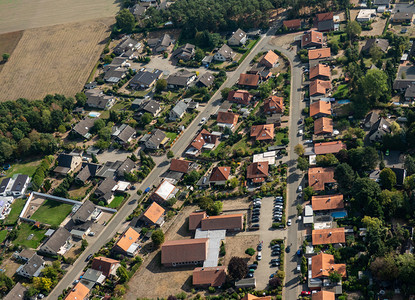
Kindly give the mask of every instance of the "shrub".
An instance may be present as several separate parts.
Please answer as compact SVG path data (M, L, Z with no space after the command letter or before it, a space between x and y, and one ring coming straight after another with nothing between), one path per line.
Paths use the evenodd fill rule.
M215 293L216 289L214 287L210 286L208 289L209 293Z
M251 256L253 256L255 254L255 250L253 248L250 248L246 249L245 253Z

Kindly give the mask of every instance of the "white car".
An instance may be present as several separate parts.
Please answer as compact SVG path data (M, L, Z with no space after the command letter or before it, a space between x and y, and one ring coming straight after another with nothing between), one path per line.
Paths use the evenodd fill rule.
M206 118L202 118L199 124L200 125L202 125L206 122Z
M91 236L95 236L95 232L89 232L88 235Z
M298 192L302 192L302 186L300 184L298 187Z
M287 224L289 226L291 226L291 219L288 219Z
M259 252L257 254L257 259L258 261L262 259L262 254L263 253Z
M303 135L303 130L301 129L298 130L298 135L301 136Z
M314 142L311 140L306 140L305 139L304 144L311 144Z

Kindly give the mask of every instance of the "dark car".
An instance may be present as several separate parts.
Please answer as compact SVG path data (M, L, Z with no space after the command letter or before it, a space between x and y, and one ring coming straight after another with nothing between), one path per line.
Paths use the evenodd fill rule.
M255 208L251 211L256 212L260 212L260 209L259 208Z
M298 121L298 124L302 124L303 121L301 117Z
M280 262L275 262L271 264L272 267L276 267L280 265Z
M270 248L273 249L281 249L281 246L278 244L274 245Z
M300 249L299 249L296 254L298 254L296 255L300 257L302 254L302 250Z
M280 259L278 258L274 258L276 259L271 259L270 263L280 262Z
M261 243L257 245L257 251L262 251L262 244Z
M255 273L248 273L247 276L249 278L253 278L254 274Z
M258 230L259 230L259 224L252 224L250 228L251 231Z
M277 250L275 250L271 252L271 256L277 256L281 254L281 251Z
M287 246L285 250L286 253L289 253L291 249L290 250L290 246Z
M253 269L256 270L258 266L257 264L252 264L248 266L249 269Z
M253 218L251 221L251 223L259 223L259 218Z
M93 256L93 254L89 254L85 260L85 261L89 261Z

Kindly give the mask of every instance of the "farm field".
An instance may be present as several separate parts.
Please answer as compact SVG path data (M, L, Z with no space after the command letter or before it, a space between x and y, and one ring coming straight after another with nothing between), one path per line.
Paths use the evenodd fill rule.
M31 219L38 221L42 223L51 225L52 226L57 226L61 224L61 223L72 210L72 205L59 202L51 200L46 200L35 212L32 216Z
M30 100L41 99L48 94L63 94L67 96L73 96L81 90L104 47L109 33L109 26L115 21L112 17L92 21L73 23L25 30L20 40L7 63L3 65L3 69L0 73L0 89L1 101L12 100L22 97Z
M90 0L86 1L80 0L42 0L38 1L28 0L0 0L0 33L10 32L15 31L67 23L72 22L85 21L98 18L111 17L115 16L119 9L119 1L113 0Z
M3 34L0 34L0 52L1 54L6 53L12 54L13 51L17 45L21 38L23 34L23 31L17 31L15 32L11 32ZM0 73L2 69L4 65L5 64L0 64Z

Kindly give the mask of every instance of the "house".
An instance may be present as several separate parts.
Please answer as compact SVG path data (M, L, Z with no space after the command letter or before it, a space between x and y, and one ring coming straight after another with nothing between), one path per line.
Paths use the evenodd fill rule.
M359 22L369 22L373 19L372 18L376 17L376 9L361 9L358 14L356 18L356 21Z
M97 216L100 212L100 209L95 206L90 200L85 200L82 204L73 215L71 219L76 224L80 224L85 223L91 220L96 218L96 214Z
M319 245L338 244L344 244L346 241L345 236L345 232L344 228L326 228L328 229L323 229L313 230L312 233L312 242L313 246Z
M190 167L192 163L191 161L180 159L172 159L171 162L169 170L173 172L186 173L190 170Z
M318 79L321 80L330 80L331 71L329 66L321 64L316 64L316 65L310 68L309 75L309 79L312 80Z
M326 13L321 13L316 15L317 26L318 30L322 32L333 31L334 29L334 23L333 16L333 12L328 12Z
M284 110L284 106L283 99L282 97L272 96L266 99L265 99L263 107L265 114L282 114Z
M268 68L273 68L277 65L279 57L274 51L270 50L269 50L260 61L259 64L264 66Z
M10 300L23 299L25 298L25 294L28 289L19 282L16 283L16 284L3 299L4 300Z
M119 164L119 165L115 172L115 175L120 178L123 178L125 174L129 174L134 169L135 165L135 163L129 158L127 158Z
M210 72L206 72L200 77L197 83L198 86L201 87L205 87L209 88L214 82L214 77Z
M312 30L304 33L301 40L301 48L322 48L324 41L323 37L323 33L318 31Z
M404 96L405 100L406 101L411 102L415 101L415 86L410 86L405 92Z
M123 67L113 67L109 66L105 69L105 73L104 78L105 82L113 84L117 83L126 76L126 71L127 73L128 69Z
M192 279L192 285L199 287L208 287L212 286L214 287L218 287L222 286L225 282L227 273L226 272L227 268L224 266L219 266L215 267L199 267L194 269Z
M323 279L328 278L331 271L337 271L342 277L342 278L346 277L346 264L335 264L334 256L332 255L321 252L320 254L311 257L311 278L318 278Z
M240 289L247 289L256 288L256 278L243 278L245 279L241 279L235 282L235 288ZM248 294L242 299L246 300L245 297L248 297Z
M274 139L274 125L272 124L266 124L264 125L252 125L250 133L250 137L257 141L269 141Z
M140 236L140 235L137 231L130 227L120 236L120 237L116 244L114 245L113 250L114 251L118 253L124 254L128 256L135 256L136 253L139 248L139 244L137 242Z
M218 230L237 231L241 231L243 228L244 218L244 214L228 214L230 215L207 216L201 220L201 230L205 231L210 230Z
M116 275L116 271L120 265L120 261L105 257L94 257L92 263L91 268L95 270L101 271L104 276L109 277L112 275Z
M330 211L342 209L344 208L343 194L336 194L334 195L328 195L312 196L312 201L311 199L312 207L313 211Z
M115 97L105 95L102 91L103 90L95 89L89 89L85 91L85 95L87 96L86 106L93 108L105 110L109 109L113 106L116 101Z
M126 124L122 124L121 126L113 126L112 129L112 133L111 135L112 139L122 145L128 144L135 136L136 132L136 130L130 126Z
M228 61L232 61L236 54L233 51L228 45L225 44L214 54L213 59L217 61L223 61L221 62Z
M75 179L78 183L83 184L84 184L89 180L94 177L95 177L98 171L102 166L98 164L90 163L82 163L82 168L80 172L77 175Z
M312 187L314 191L323 191L328 187L337 182L334 178L334 168L329 168L316 167L312 168L309 168L308 173L308 184Z
M230 175L231 169L231 168L226 166L224 167L214 167L212 170L209 180L209 182L214 184L217 185L225 185Z
M163 181L157 188L151 196L150 198L155 201L159 203L161 203L170 200L172 197L173 199L178 191L178 189L173 184L166 180L163 180Z
M90 289L80 282L78 282L75 286L64 299L67 300L87 300L89 295Z
M189 239L168 241L163 244L161 248L161 262L164 266L168 267L172 267L184 265L200 265L207 259L207 255L209 240L208 238L201 238L199 239Z
M222 128L228 127L227 128L231 129L235 128L236 125L238 121L239 115L231 112L218 112L217 117L217 125Z
M180 100L170 111L169 114L169 119L173 121L178 120L176 119L181 119L184 115L185 114L188 107L188 102L187 104L184 100Z
M317 118L323 117L327 117L332 115L331 104L332 103L328 101L324 101L320 100L310 104L310 110L309 108L310 113L310 117Z
M5 178L1 181L0 188L0 196L6 196L11 193L11 187L13 183L13 182L12 178L8 177L10 178Z
M411 79L395 79L393 85L393 89L401 93L405 92L408 88L414 85L415 85L415 80Z
M25 262L29 261L29 259L37 252L31 249L24 249L19 253L14 253L13 256L15 258L18 260L24 261Z
M248 74L259 75L260 80L265 81L269 79L272 75L272 73L269 68L264 65L257 63L253 65L251 69L247 72Z
M188 61L193 58L193 57L195 53L195 45L187 43L184 45L179 47L172 53L172 57L176 58L178 60Z
M106 201L104 202L109 203L113 198L113 191L114 191L117 184L117 182L113 179L109 177L103 180L98 186L95 191L95 195L101 200Z
M272 300L271 296L265 296L261 297L253 295L249 293L248 293L240 300ZM250 279L252 278L248 278L246 279ZM241 287L239 288L243 288L245 287ZM235 286L236 288L236 285Z
M128 36L127 36L123 39L122 39L120 43L114 48L113 52L117 55L119 56L125 53L125 52L137 50L141 48L141 43L140 43L136 40Z
M89 132L90 130L94 125L95 120L91 118L85 118L79 122L73 127L72 131L78 135L86 139L88 139L92 136L91 135Z
M169 34L164 34L162 37L158 38L149 39L147 43L154 53L169 52L171 51L174 45L175 41Z
M279 114L273 114L268 116L267 116L266 120L266 124L274 124L276 126L280 126L281 124L281 116L283 115Z
M18 197L23 196L28 186L30 181L30 177L27 175L19 174L15 177L13 177L14 180L12 186L10 190L10 192L14 197Z
M253 99L253 95L248 92L249 91L243 90L238 90L234 91L230 91L228 94L227 100L231 102L233 102L244 105L249 105L252 99Z
M102 274L102 272L101 271L90 268L84 272L80 281L83 284L87 287L91 289L97 284L102 285L104 282L106 278L106 276Z
M312 300L335 300L335 293L330 291L317 291L317 292L312 294Z
M269 173L269 166L268 162L263 161L265 162L255 162L251 164L247 167L247 178L252 180L251 181L254 183L261 183L265 181L268 177Z
M392 23L407 23L411 24L413 22L414 18L414 14L410 12L396 12L391 19Z
M71 235L69 231L63 227L59 227L48 239L40 248L39 251L40 253L44 253L52 255L59 255L57 254L63 255L72 247L71 240Z
M131 80L129 84L131 88L138 90L141 89L146 89L150 88L156 84L157 80L161 78L163 74L163 71L156 69L151 72L146 70L142 70L138 71L134 77Z
M155 225L161 227L164 223L164 219L165 209L163 209L160 205L155 202L153 202L146 210L141 217L141 218L145 223L150 225L151 226Z
M188 148L186 152L186 154L191 156L195 156L201 153L201 151L205 149L208 150L213 150L219 142L219 140L220 136L210 133L205 129L202 129L202 130L191 143Z
M374 0L373 4L378 7L381 6L385 6L383 7L389 8L390 2L390 0Z
M314 49L308 50L308 56L310 61L313 60L321 60L332 57L331 56L331 52L330 48L323 48L319 49Z
M160 113L162 109L159 103L160 102L158 102L154 100L150 100L143 102L141 109L143 111L149 113L154 117L157 117L159 113Z
M294 19L292 20L284 20L283 22L283 26L287 28L287 30L296 30L301 29L301 19Z
M206 212L204 211L202 212L194 212L189 215L189 230L192 231L193 231L200 227L202 219L206 218L207 216Z
M377 39L368 39L363 47L361 51L367 55L369 54L371 48L376 47L378 47L381 51L385 53L388 51L389 45L389 41L386 39L381 39L375 38Z
M379 114L377 112L373 111L372 111L365 117L364 124L365 128L370 129L379 119Z
M406 170L403 168L396 167L392 167L391 170L395 173L396 177L396 185L399 186L403 186L405 178L406 178Z
M368 134L369 139L371 142L380 141L381 141L384 135L389 134L392 132L389 122L385 119L384 118L380 118L371 128Z
M187 71L188 70L181 70L174 74L170 75L167 79L167 83L168 87L172 89L177 88L183 88L187 87L195 80L197 75L195 73Z
M159 149L160 145L162 145L166 138L166 134L162 131L158 129L157 129L152 132L150 137L145 143L146 148L154 150Z
M81 166L82 162L82 158L81 156L66 154L60 154L57 159L57 167L55 167L54 172L61 175L66 175L72 172L74 172Z
M139 22L140 21L142 17L145 13L149 6L145 5L141 5L141 3L137 4L129 8L130 11L134 16L137 22Z
M327 91L328 90L332 88L331 82L329 81L325 81L317 79L312 81L311 82L309 86L309 92L310 96L322 96L326 95Z
M316 119L314 122L314 134L317 135L331 135L333 132L333 120L329 118L323 117L322 118Z
M245 44L247 40L247 36L245 32L243 30L239 29L237 31L232 34L232 35L228 40L228 44L232 46L236 46L245 45Z
M250 87L253 88L258 87L258 85L260 80L260 76L255 74L245 74L241 73L239 78L238 85L246 87Z
M345 144L341 141L333 141L331 142L319 142L314 144L314 154L319 155L324 155L330 153L334 154L339 152L339 151L343 149L346 150L346 144Z
M20 276L28 278L38 277L41 275L41 271L43 270L45 265L45 261L41 257L36 254L35 254L23 265L19 266L19 267L16 271L16 273Z

